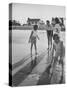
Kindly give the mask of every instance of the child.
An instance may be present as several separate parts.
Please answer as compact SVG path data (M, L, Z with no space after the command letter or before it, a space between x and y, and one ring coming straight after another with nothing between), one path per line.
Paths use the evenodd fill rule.
M53 73L53 75L52 75L52 80L51 80L51 83L59 83L58 80L60 81L61 78L60 77L61 77L61 74L62 74L63 77L63 42L62 41L61 42L59 37L58 34L55 34L53 36L54 43L53 43L52 57L54 57L51 64L51 68L52 68L51 73ZM60 74L58 74L58 71L60 72ZM57 66L58 66L58 70L57 70ZM58 77L60 78L58 79ZM59 70L60 69L60 70ZM62 70L62 71L61 70ZM61 73L62 72L62 73Z
M38 37L39 40L38 34L37 36L37 31L38 27L39 26L35 25L34 24L33 29L30 36L29 41L31 44L31 57L32 55L32 48L34 44L35 50L35 55L37 55L37 49L36 42Z
M55 20L55 26L53 32L53 34L58 34L60 37L61 28L59 19L56 17Z
M59 36L57 35L59 34L54 34L53 37L54 42L53 45L53 53L55 58L56 58L60 57L61 60L63 57L63 42L61 41ZM54 52L55 52L55 53L54 54Z

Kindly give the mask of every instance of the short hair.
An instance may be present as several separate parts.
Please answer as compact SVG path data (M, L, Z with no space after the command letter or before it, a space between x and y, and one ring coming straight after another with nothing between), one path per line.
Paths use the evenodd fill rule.
M53 36L53 40L55 40L55 38L59 39L59 38L58 34L54 34Z
M56 17L55 20L56 24L60 23L59 18Z
M35 31L36 30L38 29L38 25L34 25L33 27Z
M45 21L48 23L50 23L50 21L48 20Z

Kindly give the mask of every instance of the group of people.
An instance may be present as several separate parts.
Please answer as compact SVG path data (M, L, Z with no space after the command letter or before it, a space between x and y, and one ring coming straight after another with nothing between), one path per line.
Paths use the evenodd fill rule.
M57 18L52 18L51 24L49 20L46 21L46 24L45 29L47 34L48 44L48 51L52 49L52 60L50 64L52 69L54 69L54 70L52 70L51 69L50 76L51 76L56 67L57 63L59 63L59 67L61 64L63 70L63 64L64 66L63 60L63 56L64 58L63 53L63 49L64 45L63 47L63 41L60 40L60 34L62 27L61 26L63 25L64 26L62 21L62 25L61 24L58 18L56 17ZM37 33L38 27L38 25L34 25L33 28L33 29L29 38L29 42L31 43L31 58L32 56L32 48L34 44L35 50L35 55L37 55L37 48L36 44L37 38L39 41L39 37Z
M54 83L58 83L63 81L64 77L63 79L64 75L64 52L65 54L64 49L63 41L61 41L61 33L62 29L66 29L65 28L65 27L62 21L62 26L58 18L54 18L56 19L52 19L51 25L49 20L46 21L46 27L48 42L48 49L49 51L52 47L52 59L50 65L51 67L50 76L52 76L51 84L52 83L53 84ZM53 45L52 43L53 40ZM63 25L63 28L62 27ZM62 78L62 81L61 80Z

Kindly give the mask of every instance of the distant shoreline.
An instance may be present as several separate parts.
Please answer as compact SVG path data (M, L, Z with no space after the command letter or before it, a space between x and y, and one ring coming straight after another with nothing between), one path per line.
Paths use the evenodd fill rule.
M33 26L9 26L9 30L32 30L33 28ZM43 27L39 27L38 30L46 30L45 24ZM60 31L64 31L66 30L62 30Z
M32 30L33 28L33 26L9 26L9 30ZM41 27L41 29L39 26L38 30L45 30L45 27Z

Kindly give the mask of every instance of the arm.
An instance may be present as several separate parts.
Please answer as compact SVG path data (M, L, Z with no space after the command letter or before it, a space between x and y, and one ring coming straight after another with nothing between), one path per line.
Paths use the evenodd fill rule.
M54 55L55 45L53 43L52 55L51 67L52 65L53 67L54 59Z
M51 77L53 70L54 58L53 59L54 53L54 43L53 45L52 51L52 55L51 66L50 73L50 77Z
M37 34L38 41L40 39L38 35Z
M63 42L61 42L61 51L60 58L62 61L63 57Z

